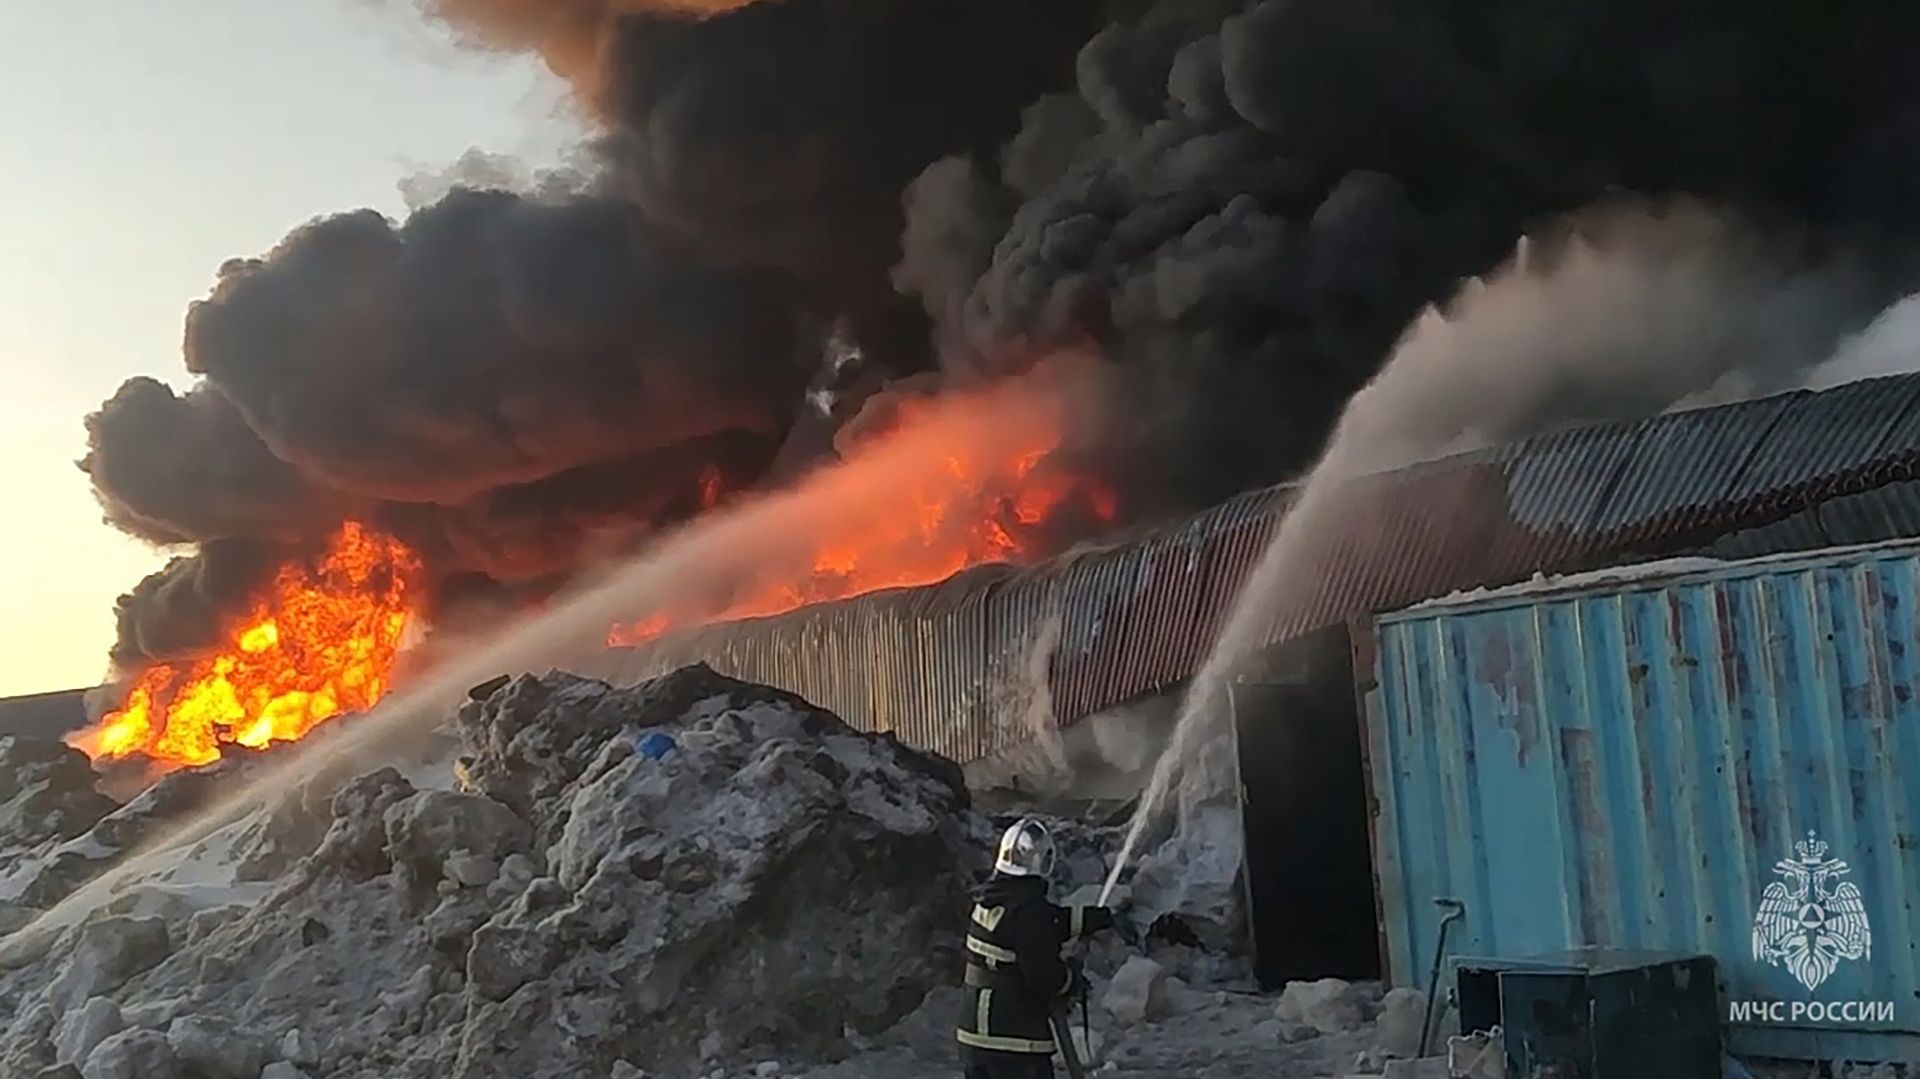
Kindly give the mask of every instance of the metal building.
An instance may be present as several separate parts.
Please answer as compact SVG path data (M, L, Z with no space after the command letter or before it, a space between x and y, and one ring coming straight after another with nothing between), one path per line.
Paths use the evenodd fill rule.
M1720 564L1666 563L1434 602L1382 617L1355 632L1355 661L1364 716L1377 890L1388 976L1399 985L1422 983L1436 947L1440 896L1461 899L1467 912L1448 940L1451 954L1521 956L1592 946L1709 952L1717 959L1735 1052L1800 1059L1920 1060L1920 676L1920 543L1912 541Z
M1330 516L1343 526L1295 570L1310 585L1267 634L1275 644L1451 591L1686 552L1738 557L1920 535L1920 375L1903 375L1619 424L1566 431L1355 481L1334 494ZM984 567L936 585L879 592L770 617L690 629L635 649L611 650L579 672L628 684L694 661L796 692L865 729L886 730L965 763L1026 739L1036 714L1060 726L1183 683L1193 675L1293 496L1282 486L1248 492L1185 520L1029 568Z

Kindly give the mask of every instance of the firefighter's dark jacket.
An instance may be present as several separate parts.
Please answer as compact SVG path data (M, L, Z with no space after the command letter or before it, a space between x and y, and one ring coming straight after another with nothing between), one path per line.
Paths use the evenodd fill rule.
M1070 989L1070 973L1064 955L1082 936L1113 925L1112 913L1101 907L1064 908L1047 901L1047 884L1041 879L997 876L978 889L968 928L967 1004L957 1032L959 1043L973 1048L1018 1053L1052 1054L1055 1047L1049 1018Z

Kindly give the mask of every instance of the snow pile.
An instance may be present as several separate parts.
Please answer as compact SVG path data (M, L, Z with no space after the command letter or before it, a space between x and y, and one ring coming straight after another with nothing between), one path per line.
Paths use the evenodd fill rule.
M61 792L51 820L61 822L59 827L37 829L46 833L38 844L23 844L0 854L0 900L22 911L49 907L198 814L224 793L235 789L257 771L267 754L240 750L213 764L167 774L122 806L93 789L96 776L83 753L59 743L40 742L29 750L43 765L56 761L59 780L42 780L43 803L51 805L55 790ZM36 806L11 819L17 828L33 829ZM72 835L71 824L85 822L84 829Z
M317 778L202 845L200 856L226 872L229 889L157 897L136 886L40 947L0 949L14 967L0 975L0 1075L191 1076L481 1079L696 1073L715 1062L830 1056L893 1025L958 970L967 891L992 843L989 825L971 810L958 767L883 736L862 734L797 698L692 667L625 691L566 675L519 679L462 708L455 725L464 749L449 789L423 789L393 768ZM58 830L84 837L93 803Z
M95 789L96 776L84 753L56 742L20 737L0 738L0 935L15 930L24 916L19 905L32 903L26 896L44 872L55 851L76 843L118 806ZM91 849L85 844L76 844L80 850Z
M0 855L10 859L48 839L70 839L85 832L117 806L94 788L96 776L85 754L57 742L11 736L0 738Z
M1160 960L1178 960L1170 950L1155 948L1155 962L1137 958L1117 971L1093 974L1096 1000L1087 1015L1100 1063L1092 1071L1104 1079L1239 1079L1250 1076L1301 1079L1308 1077L1366 1076L1391 1079L1412 1063L1425 997L1416 990L1399 989L1384 993L1377 983L1328 983L1311 991L1322 1001L1338 999L1357 1008L1352 1027L1325 1032L1285 1017L1294 1013L1270 996L1224 988L1204 993L1184 985L1171 966L1154 971ZM903 1079L957 1074L951 1019L960 1002L952 999L921 1022L903 1023L884 1046L840 1062L779 1068L780 1079ZM1165 1000L1138 1017L1131 1006L1142 986ZM1112 995L1115 1003L1130 1002L1118 1016L1106 1001ZM1077 1043L1082 1016L1076 1011L1071 1020ZM1435 1028L1448 1033L1453 1024L1439 1021Z

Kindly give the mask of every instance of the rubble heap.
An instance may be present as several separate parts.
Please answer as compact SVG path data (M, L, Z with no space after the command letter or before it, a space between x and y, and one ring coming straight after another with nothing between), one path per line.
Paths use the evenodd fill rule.
M122 805L95 787L101 778L83 753L59 742L14 737L0 740L0 823L0 912L0 925L52 905L197 814L221 795L245 782L268 756L261 751L237 751L214 763L167 774Z
M18 953L0 979L0 1075L146 1077L529 1078L617 1074L694 1075L714 1061L831 1056L895 1023L956 972L966 891L990 842L989 825L971 810L958 767L885 736L860 733L799 698L692 667L629 690L566 675L520 678L463 707L455 722L463 753L444 786L417 785L392 768L318 778L200 844L194 888L132 887L45 946Z
M38 883L64 848L74 852L63 860L70 865L99 846L80 841L119 805L95 789L96 775L84 753L56 742L22 737L0 737L0 933L10 932L24 917L22 903L30 907L35 899L58 898L42 894L48 889Z

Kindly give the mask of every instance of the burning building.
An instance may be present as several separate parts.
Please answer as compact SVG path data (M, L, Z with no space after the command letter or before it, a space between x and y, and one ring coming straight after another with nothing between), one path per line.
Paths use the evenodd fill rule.
M1373 612L1468 588L1677 554L1736 557L1920 535L1909 506L1920 461L1920 376L1907 375L1676 413L1643 422L1583 427L1360 478L1336 493L1339 527L1294 570L1313 585L1277 612L1229 693L1238 769L1261 777L1228 793L1236 834L1230 860L1262 980L1383 973L1357 685L1372 666L1356 628ZM1135 784L1167 722L1170 698L1194 676L1225 613L1281 521L1297 509L1297 490L1284 486L1250 491L1184 521L1025 566L982 566L931 585L885 589L769 615L668 628L640 643L607 648L579 670L615 684L639 686L660 672L682 672L633 691L562 677L530 680L461 711L460 724L505 722L520 709L587 718L595 709L566 710L562 697L601 698L713 677L682 668L693 661L778 689L750 691L830 703L856 726L965 762L976 787L1008 782L1073 798L1109 772ZM539 757L544 750L496 731L484 740ZM1289 930L1305 920L1316 927L1309 939Z
M234 626L226 649L190 661L149 665L125 693L125 702L76 740L92 757L118 759L138 754L164 764L201 765L219 759L223 744L262 749L273 743L296 740L327 718L372 707L387 692L400 645L414 615L413 596L420 568L416 557L399 542L371 533L358 522L345 522L317 559L281 565L267 590Z
M1580 428L1353 481L1337 495L1337 529L1292 572L1312 583L1277 613L1231 694L1241 767L1262 777L1245 788L1246 869L1257 937L1286 925L1317 925L1312 941L1292 937L1262 958L1263 981L1380 972L1350 626L1375 613L1464 590L1668 557L1740 558L1920 536L1913 500L1920 483L1920 376L1899 376L1673 414L1644 422ZM822 702L855 723L966 762L976 784L1020 783L1027 791L1132 796L1165 736L1175 696L1197 672L1233 601L1293 500L1291 487L1252 490L1168 528L1025 568L982 568L930 587L886 591L772 617L684 630L583 667L615 683L633 683L695 661ZM1314 864L1309 878L1285 867Z
M397 222L366 210L315 218L266 253L230 260L184 320L185 389L134 378L88 419L85 469L110 524L178 555L119 601L111 677L74 742L96 757L164 771L291 739L372 704L448 651L670 541L695 548L731 515L828 491L831 512L769 514L780 534L726 551L721 566L597 627L581 671L628 684L697 658L967 764L979 780L1110 771L1131 795L1174 695L1200 668L1234 600L1347 407L1438 311L1526 240L1520 277L1620 242L1584 211L1622 199L1645 203L1647 230L1697 239L1701 221L1666 209L1687 198L1712 207L1709 260L1680 243L1628 258L1604 309L1536 288L1446 346L1505 364L1428 366L1388 423L1352 433L1363 460L1438 457L1414 469L1359 468L1326 494L1330 522L1285 572L1309 584L1273 616L1231 692L1241 763L1273 776L1240 807L1255 944L1281 918L1320 926L1311 947L1261 961L1267 978L1377 969L1347 620L1451 590L1674 553L1758 553L1909 534L1920 383L1908 378L1788 395L1843 337L1920 283L1907 243L1919 227L1920 13L1909 4L1695 4L1453 5L1427 0L417 0L475 47L535 51L572 84L596 127L580 166L510 191L480 168ZM1308 882L1280 870L1304 857L1319 870ZM1704 398L1746 403L1675 412Z
M1748 263L1832 277L1818 304L1766 304L1797 322L1733 365L1763 390L1783 388L1840 333L1917 283L1899 245L1920 216L1908 166L1920 96L1909 73L1920 21L1904 6L1710 8L1677 22L1662 8L1596 2L1549 18L1524 5L1198 0L668 3L418 1L475 47L536 51L574 87L597 128L583 166L502 191L496 169L454 170L452 189L398 223L364 210L314 219L264 255L232 259L185 320L185 392L135 378L89 419L85 467L111 524L179 555L124 597L92 745L176 764L204 758L224 741L271 741L376 698L395 676L400 639L467 627L545 603L558 589L714 508L784 489L922 403L1021 374L1063 349L1094 354L1112 377L1101 410L1010 436L989 460L961 460L947 489L909 493L871 524L894 539L884 565L853 567L848 550L822 544L811 564L699 611L640 614L616 639L938 579L972 564L1034 561L1285 479L1304 466L1415 314L1567 214L1619 193L1696 196L1767 226ZM325 568L338 548L362 541L389 553L386 570L358 577ZM1809 89L1789 103L1774 91L1781 70ZM337 605L312 619L292 610L303 594Z

